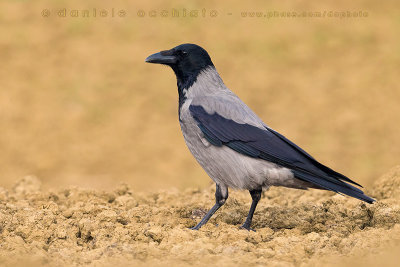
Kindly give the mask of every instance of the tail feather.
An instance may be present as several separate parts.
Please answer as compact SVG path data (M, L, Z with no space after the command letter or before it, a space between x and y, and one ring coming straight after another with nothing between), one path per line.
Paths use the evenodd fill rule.
M299 179L305 181L315 184L321 187L335 192L344 194L361 200L366 202L372 204L375 200L366 195L359 189L351 185L341 181L337 180L338 182L333 183L332 181L327 180L306 172L297 170L293 170L294 176Z
M293 148L295 149L309 159L317 167L322 171L327 174L337 179L343 180L347 182L351 183L360 187L362 187L361 185L345 176L343 174L339 173L328 167L320 163L316 160L309 154L301 148L292 142L281 134L272 129L268 127L267 128L267 129L289 145Z

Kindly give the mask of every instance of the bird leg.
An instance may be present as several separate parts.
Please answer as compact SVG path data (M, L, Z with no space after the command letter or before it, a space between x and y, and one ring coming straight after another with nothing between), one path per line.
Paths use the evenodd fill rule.
M257 205L261 197L262 189L258 189L254 190L251 190L249 191L252 198L252 203L247 217L245 222L244 223L241 227L242 228L250 231L250 230L254 231L254 230L250 228L252 221L253 216Z
M208 221L212 216L225 202L228 197L228 188L224 185L222 185L216 184L216 190L215 194L216 202L215 204L208 212L198 224L190 229L195 230L201 229L199 228L208 222Z

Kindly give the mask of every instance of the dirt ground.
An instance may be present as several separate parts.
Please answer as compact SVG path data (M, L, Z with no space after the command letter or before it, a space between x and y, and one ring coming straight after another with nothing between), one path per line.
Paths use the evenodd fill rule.
M0 189L0 264L9 266L18 264L45 265L89 265L98 266L115 264L124 265L164 265L171 266L188 265L251 266L267 264L273 266L331 265L339 261L350 264L355 261L372 266L383 261L388 265L396 263L396 246L400 237L400 193L400 165L379 179L367 192L378 200L375 204L369 205L353 199L317 190L304 191L281 188L273 188L265 192L256 212L253 225L257 232L249 232L238 228L243 221L250 205L250 196L245 192L232 192L225 206L200 231L192 231L187 228L195 225L213 203L214 188L211 186L203 190L193 189L147 193L136 192L127 185L121 185L110 191L97 191L78 188L70 188L57 191L42 191L39 179L29 176L19 180L11 190Z

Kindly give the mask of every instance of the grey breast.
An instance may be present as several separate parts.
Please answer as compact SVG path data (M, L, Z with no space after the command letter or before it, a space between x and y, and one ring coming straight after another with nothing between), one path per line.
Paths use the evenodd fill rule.
M198 78L196 83L185 92L186 100L180 108L180 124L185 141L189 149L195 158L211 178L218 184L222 184L231 188L249 190L273 185L300 188L307 188L309 184L294 178L293 173L288 169L262 159L251 158L235 151L225 146L215 147L207 141L191 114L189 110L189 105L200 105L210 114L217 113L222 116L242 124L249 124L260 128L267 127L258 116L230 90L224 85L216 70L212 68L201 73Z

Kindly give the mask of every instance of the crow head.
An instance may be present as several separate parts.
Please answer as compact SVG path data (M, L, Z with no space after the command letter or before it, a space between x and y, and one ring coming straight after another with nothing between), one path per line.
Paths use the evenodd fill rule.
M197 45L193 44L182 44L169 50L162 51L154 54L147 57L145 61L149 63L161 64L169 66L172 68L177 78L178 86L181 90L189 88L196 80L199 73L206 68L214 66L209 55L206 50Z

